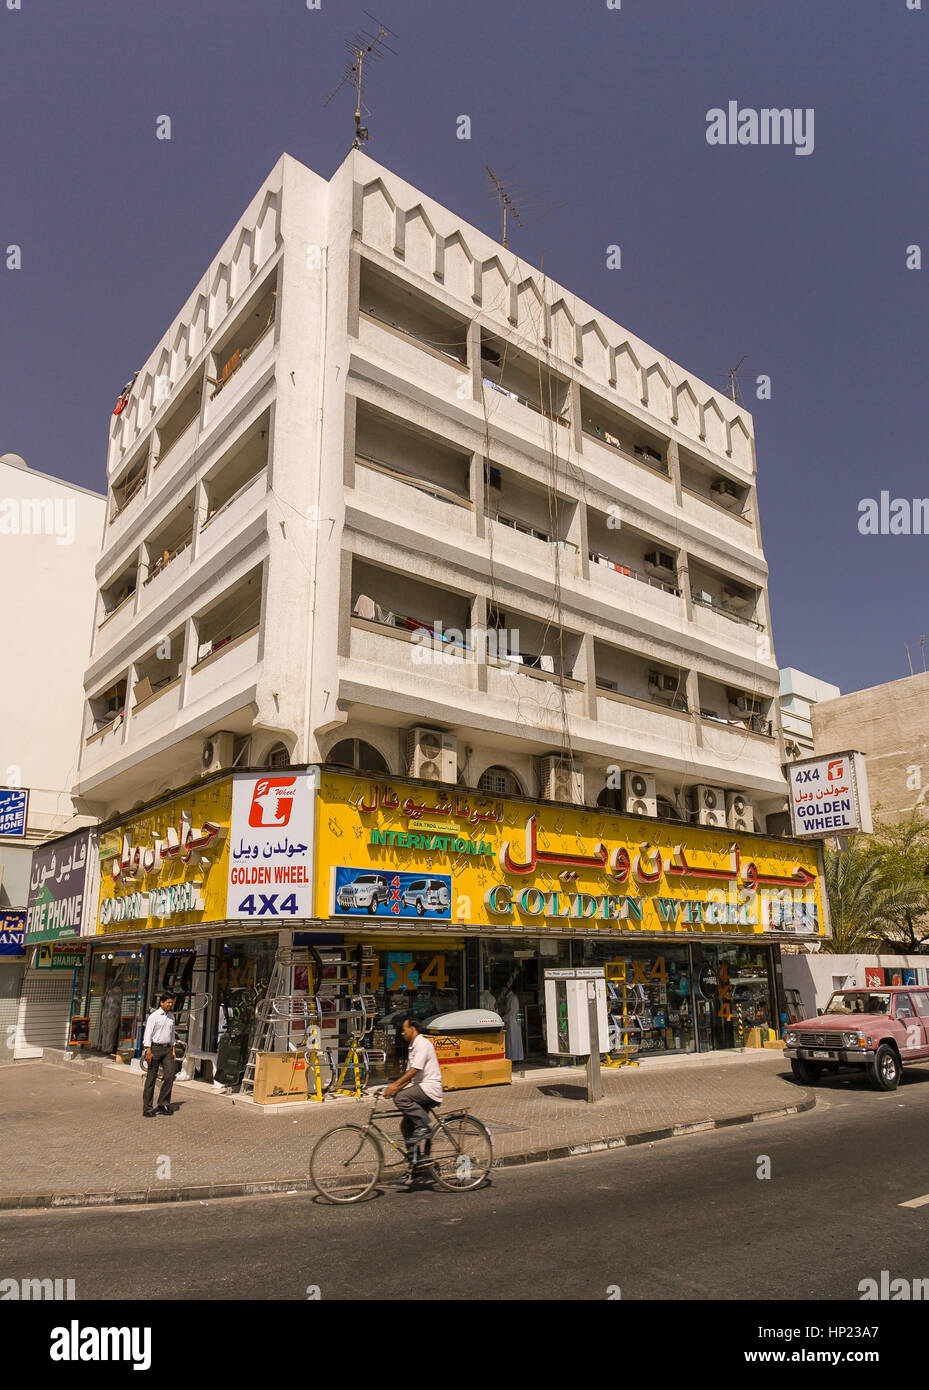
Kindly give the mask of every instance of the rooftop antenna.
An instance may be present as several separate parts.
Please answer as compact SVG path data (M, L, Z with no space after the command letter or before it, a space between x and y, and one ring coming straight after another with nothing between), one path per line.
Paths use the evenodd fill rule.
M922 664L923 672L926 673L926 659L925 646L926 638L924 634L920 638L920 644L922 656Z
M485 165L485 168L494 191L499 200L502 218L502 234L501 241L504 248L508 248L507 233L507 217L510 212L519 227L525 226L521 219L510 194L490 167Z
M346 43L349 59L341 80L325 100L324 106L328 105L345 85L352 83L356 91L355 134L351 149L357 149L371 138L368 128L361 124L362 114L370 115L369 109L364 105L362 95L365 65L369 67L387 52L396 53L386 43L386 37L397 37L391 30L367 11L368 16L377 26L376 34L362 30Z
M909 648L907 643L904 643L909 669L910 676L914 674Z
M729 396L734 402L741 403L741 391L738 379L738 373L745 360L747 355L743 355L735 366L730 368L728 371L729 380L728 391Z

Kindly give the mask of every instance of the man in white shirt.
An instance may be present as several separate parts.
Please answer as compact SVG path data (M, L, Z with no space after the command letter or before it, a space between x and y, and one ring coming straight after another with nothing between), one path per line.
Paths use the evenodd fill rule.
M179 1069L174 1053L175 1031L175 1021L173 1016L174 996L164 992L159 998L159 1007L150 1014L146 1023L143 1040L143 1051L148 1065L143 1095L143 1117L152 1117L157 1114L171 1116L170 1104L173 1082ZM162 1083L156 1108L153 1104L155 1084L159 1067L162 1071Z
M422 1033L418 1022L409 1016L403 1021L402 1034L409 1047L407 1072L386 1086L383 1093L386 1098L396 1097L397 1108L402 1112L401 1129L411 1161L415 1165L428 1156L429 1112L441 1103L443 1096L441 1073L434 1047ZM407 1179L407 1186L412 1184L414 1177L412 1169Z

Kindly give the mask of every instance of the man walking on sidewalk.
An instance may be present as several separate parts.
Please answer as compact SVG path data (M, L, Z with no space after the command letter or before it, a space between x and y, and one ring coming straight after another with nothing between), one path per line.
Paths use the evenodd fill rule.
M440 1104L443 1097L441 1072L434 1047L421 1033L420 1024L410 1016L403 1021L402 1034L409 1046L407 1071L384 1088L383 1095L388 1098L396 1097L397 1108L402 1112L401 1129L411 1161L414 1165L429 1155L423 1152L429 1132L428 1112ZM407 1187L415 1183L415 1172L412 1168L406 1180Z
M175 1023L172 1013L175 998L169 992L159 996L159 1007L150 1014L146 1024L143 1040L143 1050L148 1065L143 1094L143 1117L152 1117L157 1114L172 1115L170 1105L173 1082L179 1069L174 1053ZM155 1084L159 1066L162 1071L162 1081L157 1108L153 1105Z

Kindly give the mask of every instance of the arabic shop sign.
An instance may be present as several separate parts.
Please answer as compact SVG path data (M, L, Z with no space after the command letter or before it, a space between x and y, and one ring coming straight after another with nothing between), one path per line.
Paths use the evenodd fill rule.
M35 964L37 969L63 970L72 970L81 968L85 964L87 943L77 943L45 942L38 945Z
M25 945L25 915L23 911L0 912L0 956L17 957L24 955Z
M85 897L92 858L93 834L88 830L41 845L33 854L26 917L27 944L79 936L85 925Z
M18 837L25 837L27 821L29 793L27 789L8 788L0 788L0 836Z
M799 837L820 838L827 835L871 832L873 828L864 754L855 752L847 752L816 759L807 759L788 765L793 833Z
M397 784L342 774L322 773L318 825L317 916L343 916L335 895L352 871L360 888L377 894L378 875L388 884L401 865L405 875L451 877L451 921L461 925L540 929L566 927L619 931L762 932L774 929L822 932L822 908L816 848L781 839L773 840L704 827L647 823L598 808L540 806L437 789L430 796L417 787L415 798ZM444 836L422 828L438 820L457 827ZM369 914L377 918L389 915L379 902Z
M285 776L262 776L237 775L234 783L226 913L230 920L290 921L313 918L313 851L318 769L312 768Z
M124 820L102 834L100 843L101 879L97 919L99 932L116 931L129 927L155 928L167 924L185 927L225 920L229 832L232 797L232 778L192 789Z

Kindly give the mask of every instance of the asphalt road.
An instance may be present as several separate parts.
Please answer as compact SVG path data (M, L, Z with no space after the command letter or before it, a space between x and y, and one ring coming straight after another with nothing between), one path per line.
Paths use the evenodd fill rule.
M929 1206L907 1210L898 1204L929 1193L929 1069L912 1069L897 1093L874 1093L857 1077L834 1079L817 1089L818 1107L811 1113L604 1154L500 1170L484 1190L466 1194L390 1189L354 1208L333 1208L306 1194L102 1210L0 1213L0 1278L72 1277L78 1299L308 1299L317 1289L320 1299L559 1300L859 1299L859 1281L888 1271L891 1278L929 1279Z

